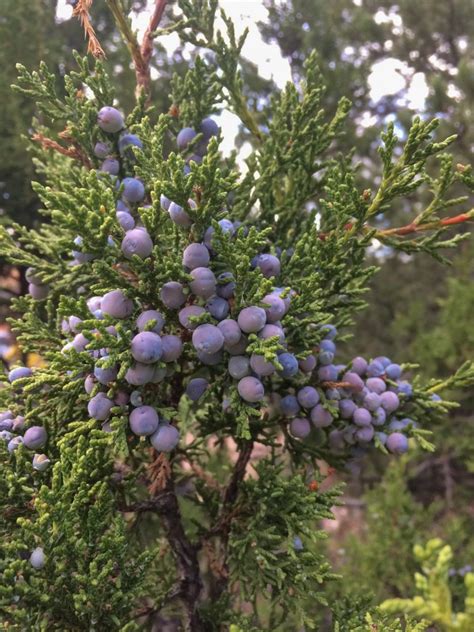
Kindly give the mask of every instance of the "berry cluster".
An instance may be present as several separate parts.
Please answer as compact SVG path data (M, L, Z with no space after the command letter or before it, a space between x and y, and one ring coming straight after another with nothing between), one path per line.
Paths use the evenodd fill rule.
M21 443L29 450L36 450L44 447L47 441L47 431L41 426L34 425L25 430L25 421L24 417L19 415L16 416L9 410L0 413L0 439L6 442L8 451L12 454ZM43 471L49 466L50 461L45 454L35 452L32 461L33 468L38 471ZM31 374L31 370L24 367L18 367L9 372L9 381L12 383L19 379L28 378Z
M286 394L279 402L278 407L284 417L292 418L289 429L294 437L304 439L310 435L312 425L318 429L332 428L327 435L332 452L339 453L352 446L365 448L371 443L383 445L390 453L401 454L408 450L408 439L405 432L417 426L416 422L404 415L404 405L414 393L410 382L401 380L402 368L381 355L370 362L361 357L355 357L349 365L334 364L336 349L335 339L338 331L331 325L324 325L323 329L326 333L317 350L300 363L304 370L313 374L315 386L305 386L293 393Z
M123 290L115 289L100 297L94 296L86 301L91 317L103 323L92 328L75 314L62 322L62 332L68 338L62 353L86 353L90 359L90 371L85 377L89 416L101 423L105 432L110 430L110 420L116 410L127 413L131 432L138 437L147 437L158 451L171 451L179 442L179 430L156 412L156 393L146 385L159 383L179 371L183 392L196 403L210 387L209 376L213 371L235 389L244 405L254 407L268 405L286 423L293 439L305 439L313 433L322 434L332 454L356 453L372 444L383 446L391 453L402 454L408 450L407 431L417 425L402 412L412 393L411 384L401 380L401 367L383 356L369 362L358 356L348 365L335 363L337 329L332 325L320 325L321 339L316 349L296 349L286 340L288 332L284 324L296 292L291 289L275 286L255 304L239 307L235 299L236 283L232 273L222 268L215 239L217 229L232 240L237 234L245 236L247 228L225 217L204 230L200 240L188 244L182 253L180 280L169 280L157 288L156 305L137 305ZM123 266L136 256L145 261L151 255L155 246L153 238L134 215L134 205L145 202L147 194L143 182L126 172L134 163L134 147L143 148L140 139L126 131L123 116L114 107L104 107L99 112L98 125L104 133L116 135L113 143L97 142L94 152L103 161L100 168L114 179L120 196L116 208L117 222L125 232L117 256ZM219 128L212 119L204 119L198 132L187 126L177 136L177 148L187 155L187 164L201 161L211 137L219 134ZM258 253L249 264L273 284L281 274L281 253ZM159 203L172 222L183 229L192 228L193 220L184 208L162 195ZM44 298L41 286L30 269L31 295ZM92 257L78 250L73 252L75 265L86 263ZM97 343L105 333L113 350L106 343L99 349ZM74 244L81 249L83 239L78 235ZM190 198L189 209L197 209L197 203ZM293 254L286 251L284 261Z

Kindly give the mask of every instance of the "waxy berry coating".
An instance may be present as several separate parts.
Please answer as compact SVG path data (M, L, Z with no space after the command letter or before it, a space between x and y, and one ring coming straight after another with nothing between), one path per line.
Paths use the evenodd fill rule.
M139 406L132 411L129 417L129 424L133 433L139 436L148 436L153 434L157 430L159 423L159 417L155 409L150 406Z
M124 126L124 120L122 115L116 108L109 106L105 106L99 110L98 115L97 122L99 127L104 131L108 133L115 133L120 131Z

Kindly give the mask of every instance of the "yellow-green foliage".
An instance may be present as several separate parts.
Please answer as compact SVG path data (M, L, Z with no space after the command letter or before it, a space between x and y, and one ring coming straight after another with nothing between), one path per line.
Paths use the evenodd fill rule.
M415 573L416 587L420 594L410 599L391 599L384 602L381 606L382 610L391 613L397 612L424 618L437 625L445 632L472 632L474 628L474 573L467 573L465 577L466 594L465 601L465 611L457 613L452 611L452 596L448 581L449 573L452 557L452 551L450 546L445 544L439 539L432 539L423 547L418 545L414 547L414 554L421 564L423 573Z

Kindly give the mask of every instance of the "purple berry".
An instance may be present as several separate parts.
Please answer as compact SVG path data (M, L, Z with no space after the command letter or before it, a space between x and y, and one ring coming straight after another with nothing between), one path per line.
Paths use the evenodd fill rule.
M168 208L169 215L174 224L185 227L189 227L193 224L192 220L186 211L179 205L174 202L171 202Z
M101 306L102 311L107 315L120 319L129 317L133 311L133 302L125 296L121 290L114 290L107 293L102 297Z
M187 385L186 390L186 394L192 401L196 401L200 399L209 386L209 382L204 378L192 378Z
M192 292L197 296L201 298L207 299L215 294L216 286L216 279L213 272L209 268L203 267L198 267L193 269L190 274L193 280L189 284Z
M367 426L371 424L372 420L372 415L367 409L363 408L357 408L353 414L353 420L356 425L361 426Z
M173 362L177 360L182 354L183 346L181 339L175 335L165 335L161 337L162 347L162 355L161 360L166 363Z
M159 422L159 418L154 408L150 406L140 406L132 411L129 417L129 424L133 433L139 436L148 436L153 434L157 430Z
M28 291L31 296L36 300L43 300L47 298L50 288L48 285L38 285L31 283L28 286Z
M394 454L402 454L408 451L408 440L406 436L400 433L396 432L389 435L386 441L386 446L389 451Z
M333 354L334 355L336 351L336 346L334 342L332 340L328 339L323 339L320 344L319 347L320 350L327 351Z
M275 294L268 294L262 299L262 303L267 316L267 323L273 323L280 320L284 316L286 312L286 306L284 302L280 297Z
M32 376L32 370L27 367L16 367L9 371L8 378L8 382L12 383L17 380L27 378Z
M35 269L31 267L28 267L25 272L25 277L28 283L36 284L37 285L41 285L42 283L41 279L37 276L37 273Z
M258 337L263 339L267 339L273 337L278 337L279 344L283 344L285 340L285 334L282 328L275 324L266 324L258 333Z
M159 452L171 452L179 443L180 434L177 428L167 423L161 423L155 433L150 437L150 441L153 447Z
M246 376L250 373L250 366L249 357L237 355L230 358L228 364L228 370L230 375L235 379L239 380Z
M386 418L386 411L381 407L380 407L373 412L373 416L372 423L375 426L381 426L385 424Z
M401 377L402 371L400 365L391 363L393 364L389 364L385 369L385 372L388 379L393 380L397 380Z
M137 203L143 200L145 196L145 188L142 182L136 178L128 177L123 179L122 183L123 187L122 195L125 201L131 203Z
M208 267L210 260L209 252L205 245L198 243L192 243L184 250L182 262L184 266L190 270L201 267Z
M206 309L216 320L220 321L224 320L228 316L230 309L229 302L226 300L218 296L213 296L207 301L206 305Z
M381 362L374 360L368 365L367 370L367 376L370 377L379 377L383 375L385 371L384 367Z
M102 142L97 142L95 145L94 150L94 154L99 158L103 159L107 157L108 155L112 150L110 143Z
M275 368L273 363L265 360L264 356L253 353L250 358L250 365L252 369L259 377L268 376L275 372Z
M130 396L127 392L123 391L118 391L115 396L114 401L114 403L118 406L126 406L130 400Z
M321 365L329 365L333 363L334 358L334 354L330 351L325 350L321 350L318 354L318 360Z
M217 123L213 119L208 117L202 121L200 126L200 130L203 135L204 140L207 141L213 136L218 136L220 129Z
M32 552L29 558L29 561L32 567L38 570L44 567L46 560L44 552L41 547L36 547Z
M130 259L135 255L139 256L143 260L153 252L153 243L151 238L145 229L137 228L126 232L125 236L122 241L121 248L123 253L126 258Z
M333 382L337 381L338 375L338 370L334 365L330 364L331 365L326 365L319 368L317 373L318 375L318 379L323 382Z
M361 392L364 387L364 382L357 373L353 372L348 372L343 375L342 381L348 384L347 388L353 391Z
M166 307L170 309L177 309L183 305L186 299L181 283L172 281L164 284L161 289L160 296L161 300Z
M239 342L233 345L227 344L227 342L224 346L225 350L231 355L234 356L241 355L245 353L248 345L248 340L245 335L241 335Z
M178 320L182 326L189 330L195 330L198 324L191 322L190 318L194 317L198 317L206 313L204 308L196 305L190 305L180 310L178 314Z
M299 368L305 373L310 373L315 369L316 365L316 359L313 354L308 356L308 357L302 360L299 360Z
M370 425L358 429L355 434L357 440L363 443L367 443L371 441L374 437L375 432L373 427Z
M368 378L366 381L366 386L369 390L374 392L380 395L381 394L386 390L386 385L383 379L379 378Z
M194 139L197 135L195 130L190 127L185 127L178 133L177 138L177 145L179 150L185 150L188 146Z
M385 369L391 364L391 360L388 357L384 356L378 356L373 360L379 362L384 368Z
M119 174L120 170L120 165L119 161L113 158L106 158L103 162L100 168L100 171L110 174L115 176Z
M135 220L129 212L119 211L116 214L117 221L123 230L127 231L132 231L135 227Z
M122 156L124 155L133 158L134 156L132 147L143 148L143 144L139 137L133 134L126 133L121 135L118 142L118 146L119 152Z
M321 404L318 404L311 410L310 417L313 424L316 428L323 428L329 426L333 422L333 418L330 412L325 409Z
M152 364L156 362L161 358L162 352L162 342L159 335L150 331L145 331L137 334L131 341L131 354L136 361L145 364Z
M90 400L88 404L88 412L91 418L102 421L106 420L109 417L110 411L114 404L114 402L110 399L104 394L104 393L100 392Z
M367 370L368 363L367 362L364 358L360 357L357 357L352 360L351 367L351 371L358 374L360 376L365 375L365 374Z
M280 410L282 414L286 417L293 417L297 415L300 411L300 406L297 399L294 395L287 395L282 397L279 404Z
M233 275L229 272L224 272L219 274L217 278L217 284L216 291L217 295L222 298L229 299L233 297L236 286Z
M136 326L140 332L147 330L159 334L164 326L165 320L161 313L155 310L146 310L139 315L136 321ZM147 328L147 324L153 322L151 321L156 321L155 325L151 329Z
M32 426L26 430L23 438L24 444L27 448L32 449L36 449L44 446L47 440L47 433L45 429L41 426Z
M98 382L104 385L106 385L113 381L117 378L118 370L116 366L108 368L102 368L97 365L94 369L94 375Z
M90 395L95 385L94 375L89 375L85 378L84 382L84 386L85 392Z
M168 211L171 203L171 200L168 198L163 194L161 194L160 197L160 204L161 208L165 211Z
M382 401L381 396L374 392L369 392L366 396L364 400L364 405L369 411L373 412L381 406Z
M310 386L306 386L297 391L297 398L299 403L303 408L310 409L314 407L319 403L320 397L318 391L314 387Z
M239 314L238 319L238 323L242 331L246 333L257 333L263 328L266 323L266 313L262 308L255 306L251 306L243 309Z
M264 387L261 381L254 377L250 376L246 376L241 379L238 383L237 387L239 394L241 398L250 403L255 403L261 401L264 397L265 394Z
M204 324L199 326L193 331L192 340L193 345L198 352L209 354L214 354L222 348L224 344L224 337L219 328L211 324Z
M7 445L7 449L10 454L14 452L18 447L19 445L23 444L24 440L23 437L19 436L15 436L9 441Z
M210 366L215 366L221 363L223 359L223 354L222 350L217 351L217 352L209 354L201 351L197 351L197 356L200 361L205 365Z
M292 377L298 373L298 361L296 357L292 354L287 352L283 352L278 357L278 361L282 368L278 370L279 375L285 378Z
M257 256L255 262L255 266L259 268L265 278L270 278L278 276L280 274L281 266L279 259L275 256L270 254L262 254Z
M403 418L405 419L393 419L390 423L388 427L390 431L393 431L404 430L410 425L414 423L411 419L407 418Z
M336 327L330 324L322 324L320 328L323 334L325 339L333 340L335 339L338 333Z
M130 385L138 386L146 384L152 381L154 376L154 366L147 364L137 363L128 369L125 375L125 379Z
M410 383L405 381L402 381L398 382L398 392L405 395L407 397L411 397L413 393L413 389Z
M242 336L242 333L238 324L235 320L231 319L225 319L218 323L217 327L221 332L224 338L225 345L236 345L240 340Z
M311 430L310 422L305 418L298 418L298 417L291 420L289 428L291 433L294 437L302 439L306 438L310 434Z
M74 338L72 343L71 345L74 350L78 352L84 351L85 348L90 341L81 333L78 333Z
M98 113L97 123L100 128L104 131L108 133L115 133L120 131L124 126L124 120L122 115L116 108L109 106L105 106L100 109Z
M400 405L399 399L396 393L388 391L381 394L381 406L387 413L391 413L398 409Z

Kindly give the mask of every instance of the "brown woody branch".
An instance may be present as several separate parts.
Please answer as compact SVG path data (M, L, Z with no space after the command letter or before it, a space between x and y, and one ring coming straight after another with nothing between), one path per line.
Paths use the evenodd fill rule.
M377 230L374 237L383 240L384 237L403 236L415 233L441 229L467 222L474 219L474 208L469 211L452 217L448 217L420 224L417 224L413 222L404 226L381 230ZM332 233L326 233L322 232L317 235L320 240L324 241ZM354 223L349 223L343 227L347 232L354 227ZM364 225L363 230L367 232L373 229L370 225Z
M166 6L167 0L155 0L155 6L145 33L141 47L139 44L136 35L132 30L128 20L124 14L119 0L106 0L113 15L119 30L130 52L135 70L137 89L137 96L143 92L149 102L150 96L151 77L150 70L150 62L153 50L153 34L156 30L161 20Z
M204 628L197 609L197 605L202 588L202 584L196 547L190 542L184 530L182 519L175 491L171 469L166 455L162 453L151 463L150 468L151 476L150 491L155 494L151 499L118 508L123 512L140 512L155 511L161 518L165 535L176 560L178 571L178 580L176 584L167 596L166 602L176 599L180 600L185 608L186 618L186 631L191 632L204 632Z

